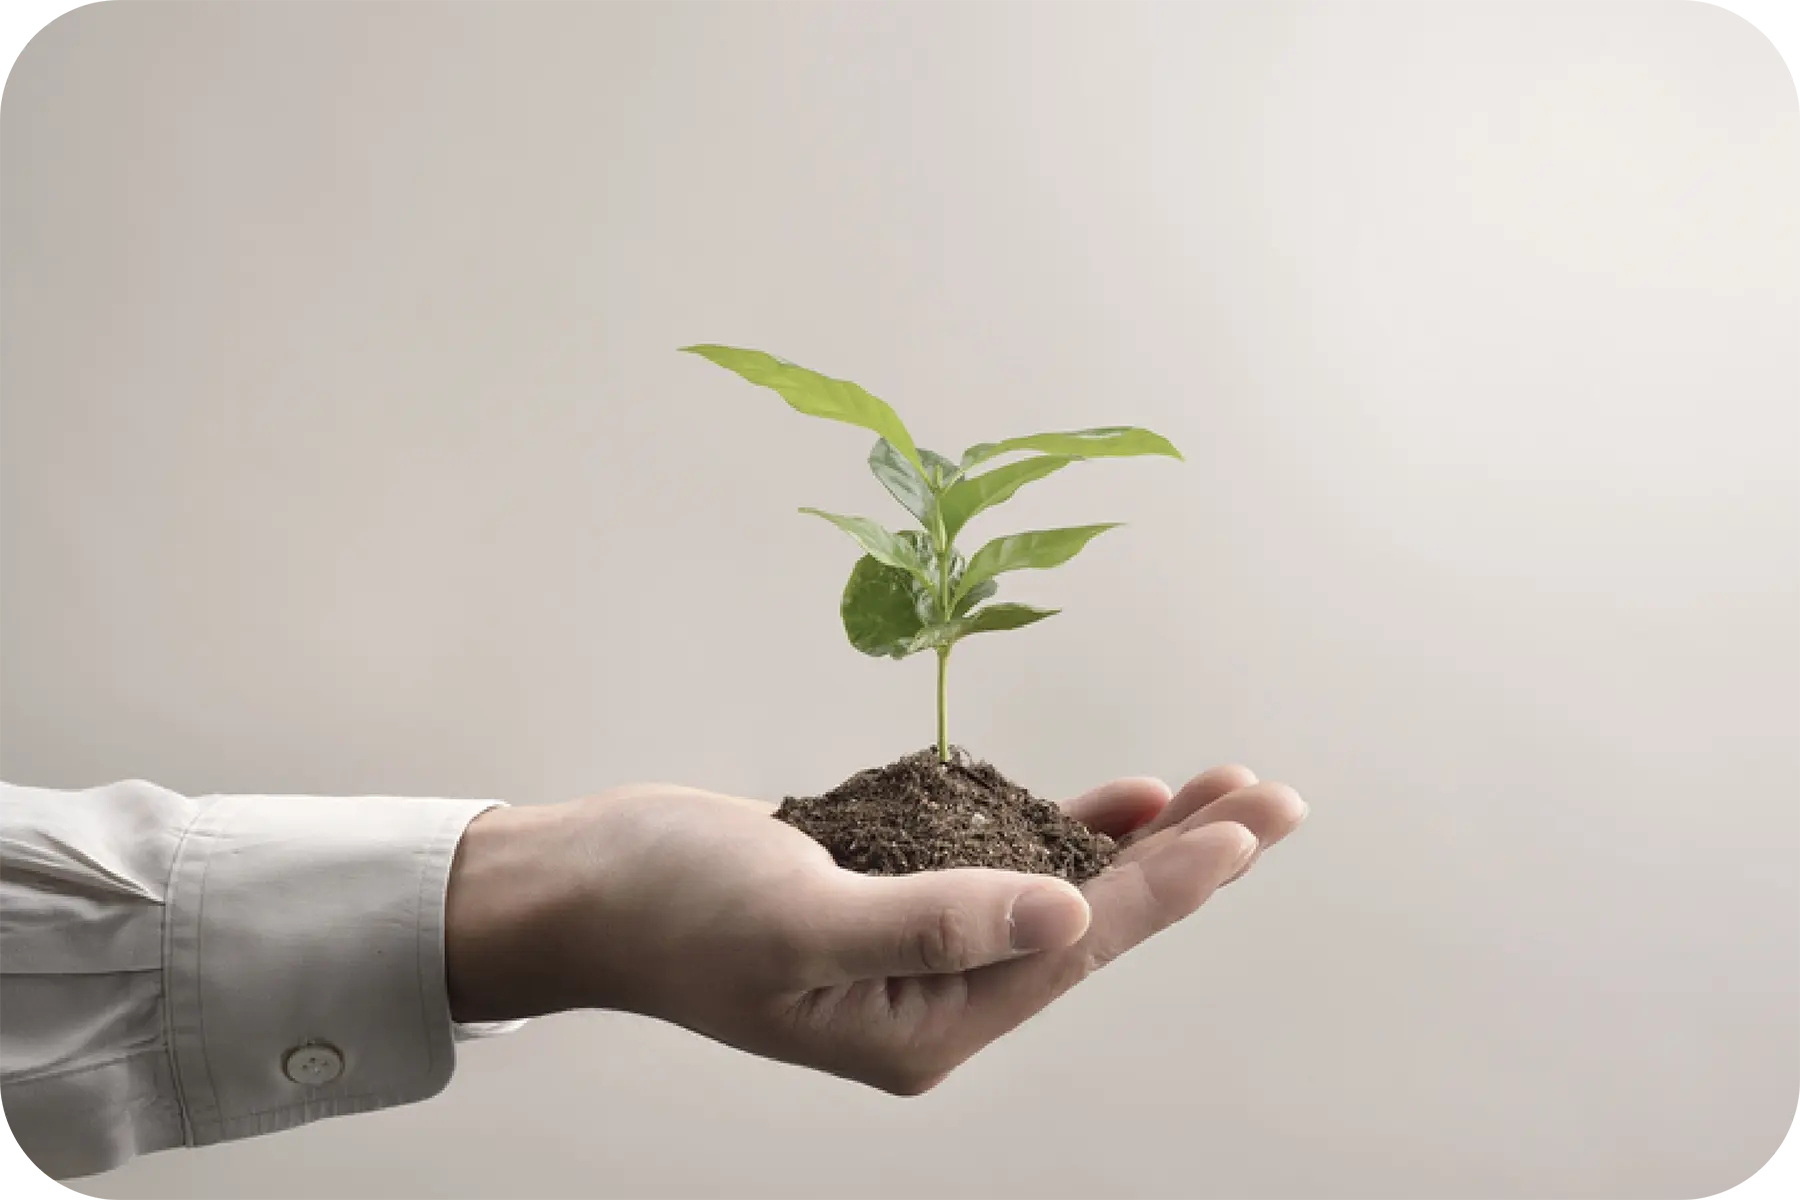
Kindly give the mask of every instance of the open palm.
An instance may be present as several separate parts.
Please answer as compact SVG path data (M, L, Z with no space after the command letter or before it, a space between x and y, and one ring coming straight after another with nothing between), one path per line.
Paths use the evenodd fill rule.
M664 784L631 787L567 805L496 811L470 827L464 888L452 887L449 950L459 1020L496 1019L578 1007L616 1007L666 1019L744 1050L845 1076L895 1093L916 1094L1126 950L1187 915L1300 823L1307 808L1292 788L1258 781L1242 767L1218 767L1173 793L1156 779L1117 780L1064 805L1071 815L1123 844L1116 863L1078 891L1060 880L982 868L874 878L841 870L814 840L771 817L767 804Z

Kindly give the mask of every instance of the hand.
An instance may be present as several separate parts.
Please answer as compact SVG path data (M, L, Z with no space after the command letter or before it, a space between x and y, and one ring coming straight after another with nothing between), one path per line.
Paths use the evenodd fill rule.
M567 804L490 810L472 823L457 854L447 902L446 948L453 1015L460 1021L497 1020L589 1006L628 1010L667 1020L738 1048L909 1095L926 1091L962 1062L1118 955L1190 913L1300 823L1307 808L1294 791L1234 766L1208 770L1174 794L1156 779L1117 780L1065 805L1072 815L1123 844L1115 864L1080 890L1050 877L977 868L875 878L840 870L822 847L753 801L671 786L638 786Z

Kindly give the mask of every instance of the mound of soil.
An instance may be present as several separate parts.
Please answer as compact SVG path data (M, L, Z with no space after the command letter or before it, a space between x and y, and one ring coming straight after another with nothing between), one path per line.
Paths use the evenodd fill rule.
M939 762L935 747L908 755L886 766L860 772L821 796L786 799L774 815L820 841L843 868L868 874L895 875L955 867L984 867L1055 875L1078 884L1102 872L1118 849L1110 837L1094 832L1011 781L986 762L976 761L959 747L952 747L949 763Z

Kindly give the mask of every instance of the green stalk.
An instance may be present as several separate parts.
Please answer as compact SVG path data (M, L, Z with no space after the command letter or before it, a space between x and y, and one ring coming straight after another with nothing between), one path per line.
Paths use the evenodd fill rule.
M936 500L941 491L933 482L933 527L931 531L938 558L940 621L949 622L952 608L950 569L952 551L941 513L936 509ZM937 747L940 763L948 764L947 705L946 681L950 647L945 645L937 650Z
M937 746L940 762L945 763L949 762L947 730L946 676L950 652L948 648L940 648L937 653Z

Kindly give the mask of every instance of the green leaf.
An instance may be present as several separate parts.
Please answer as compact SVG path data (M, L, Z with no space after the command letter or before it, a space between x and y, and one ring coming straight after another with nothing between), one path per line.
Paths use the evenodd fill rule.
M883 564L905 571L924 582L929 583L926 564L921 560L914 543L867 518L835 514L813 508L801 508L800 512L817 516L829 521L855 538L868 554Z
M975 584L960 600L954 602L952 616L961 618L977 605L992 597L999 590L996 580L988 579Z
M938 589L940 563L930 536L921 530L903 530L897 535L910 546L925 570L923 576L914 576L918 583L915 608L922 626L932 624L940 620ZM962 565L961 557L952 552L955 563L952 576L953 584Z
M870 454L868 462L871 471L894 498L924 525L929 526L935 497L932 486L916 466L896 449L886 438L877 441Z
M931 569L935 556L935 551L930 536L922 530L902 530L896 535L913 550L920 563Z
M1146 429L1131 427L1103 427L1088 430L1046 433L972 446L963 453L961 464L963 470L1002 454L1027 450L1075 458L1121 457L1148 455L1159 455L1182 459L1181 454L1167 439Z
M926 569L924 584L918 599L918 611L923 622L928 625L940 623L945 617L939 602L939 588L943 564L929 536L919 531L903 531L898 535L910 543ZM952 605L950 616L959 617L997 592L999 586L992 579L977 584ZM957 596L967 563L962 554L952 548L949 552L951 596Z
M1076 460L1067 456L1036 456L1005 465L979 475L963 478L946 490L938 500L948 538L953 539L973 516L1008 499L1023 485L1051 474Z
M977 583L964 594L961 589L962 580L966 570L967 563L963 555L952 547L950 551L951 569L951 594L953 598L960 595L961 600L953 600L951 617L964 616L976 605L992 597L998 591L998 583L991 579ZM932 575L934 589L936 585L938 567L935 553L928 538L924 542L923 556L931 558L934 564ZM928 617L926 624L934 624L943 620L943 615L935 606Z
M1118 527L1119 522L1022 533L991 540L975 553L963 575L953 599L959 600L980 583L1004 572L1022 569L1046 569L1060 565L1073 557L1091 540L1107 530Z
M909 642L908 652L946 648L974 633L1014 629L1031 624L1056 614L1059 610L1048 610L1022 604L1006 603L992 605L946 623L929 626L919 631Z
M911 642L928 623L918 610L918 598L927 594L910 573L884 564L872 556L863 555L854 566L843 593L840 610L846 635L855 649L872 656L902 658L913 652Z
M958 464L941 455L920 447L919 452L923 463L932 479L934 487L941 489L957 475L961 469Z
M912 463L922 467L919 454L908 431L892 408L853 382L831 378L763 352L715 345L699 345L682 348L734 372L750 382L777 391L796 411L869 429L889 441Z

